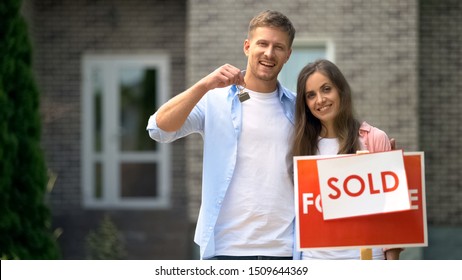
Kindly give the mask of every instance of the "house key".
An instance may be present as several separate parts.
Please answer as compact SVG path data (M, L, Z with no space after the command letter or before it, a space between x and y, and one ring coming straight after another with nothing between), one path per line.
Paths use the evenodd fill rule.
M244 86L238 85L236 84L237 89L239 90L238 97L241 103L249 99L250 99L249 93L244 91L245 87L245 83Z

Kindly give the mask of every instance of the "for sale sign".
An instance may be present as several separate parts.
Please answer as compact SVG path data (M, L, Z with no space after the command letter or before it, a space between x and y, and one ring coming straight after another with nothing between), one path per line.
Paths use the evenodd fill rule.
M297 246L299 250L310 249L343 248L374 247L410 247L427 246L426 208L425 197L424 152L405 152L403 159L407 183L408 198L410 209L404 210L352 216L325 220L323 215L324 207L324 198L321 199L320 177L318 167L318 162L327 161L326 157L312 156L294 157L294 171L296 214ZM325 195L338 196L358 196L368 194L369 197L391 192L400 188L399 184L402 176L392 171L380 168L348 178L348 176L337 174L338 169L331 169L323 179L336 178L331 180L331 188L327 183L325 187ZM363 155L344 157L359 158ZM369 166L375 163L369 162ZM385 200L385 204L390 203Z
M394 150L394 151L338 157L317 160L317 165L321 196L323 204L323 216L325 220L382 213L401 211L410 209L409 195L402 150Z

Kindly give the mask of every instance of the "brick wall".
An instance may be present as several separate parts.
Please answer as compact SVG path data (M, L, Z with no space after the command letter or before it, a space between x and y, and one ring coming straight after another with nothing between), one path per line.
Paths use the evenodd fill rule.
M462 2L455 0L438 1L434 0L421 0L420 5L420 69L419 73L420 111L420 136L421 148L426 151L427 196L428 220L430 225L443 225L458 226L462 231L462 156L462 116L461 112L462 106Z
M187 222L185 182L185 177L173 174L185 174L184 153L184 141L179 141L172 146L172 156L175 163L172 168L172 209L162 211L90 211L82 209L81 160L81 85L82 81L81 62L82 55L87 52L108 53L125 53L162 51L170 53L171 63L171 90L176 93L185 87L185 66L186 1L141 0L89 1L74 1L30 0L25 4L32 24L36 72L39 87L42 93L41 105L43 114L43 142L48 166L57 176L56 184L50 195L50 203L53 214L54 227L60 228L64 231L59 239L65 259L84 259L84 239L89 230L95 229L104 213L109 213L122 234L127 247L128 259L181 259L190 257L190 245L189 226Z

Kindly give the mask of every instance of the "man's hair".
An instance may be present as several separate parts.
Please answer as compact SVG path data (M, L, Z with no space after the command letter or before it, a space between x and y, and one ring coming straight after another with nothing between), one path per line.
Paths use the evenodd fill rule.
M281 29L288 34L289 38L289 45L291 48L295 35L295 29L291 22L285 15L277 11L268 10L261 12L254 17L250 22L248 32L249 39L251 37L251 33L258 27L272 27Z

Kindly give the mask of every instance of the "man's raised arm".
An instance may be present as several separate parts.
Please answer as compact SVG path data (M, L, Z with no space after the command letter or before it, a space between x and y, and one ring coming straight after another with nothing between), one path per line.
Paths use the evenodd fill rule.
M187 90L173 97L159 108L157 112L156 121L158 127L163 130L169 132L177 131L183 125L193 108L208 91L215 88L224 87L234 84L243 84L243 78L240 69L228 64L225 64L197 82Z

